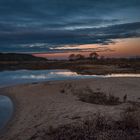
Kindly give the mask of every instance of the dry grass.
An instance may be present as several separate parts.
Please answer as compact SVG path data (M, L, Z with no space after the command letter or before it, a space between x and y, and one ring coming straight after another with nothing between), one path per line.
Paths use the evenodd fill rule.
M121 103L119 97L115 97L114 95L110 94L108 95L102 92L98 91L94 92L93 90L88 87L85 87L87 88L77 91L76 95L77 94L78 96L80 101L81 101L89 103L104 105L117 105Z
M35 134L30 138L27 140L140 140L140 116L139 103L133 103L135 102L128 104L131 105L120 114L120 119L118 120L117 121L110 117L102 115L99 113L97 113L94 117L92 116L87 119L86 117L83 121L79 118L82 121L77 121L76 123L60 126L56 128L50 127L48 128L50 129L43 128L39 130L37 130Z
M124 112L119 121L115 121L112 119L106 117L99 114L97 114L95 118L86 120L81 123L77 124L66 125L55 129L51 129L48 134L49 135L51 140L139 140L140 136L140 125L137 119L130 113L131 114L126 114L126 112Z
M116 105L121 104L121 102L119 98L120 97L115 97L115 96L111 94L107 94L100 91L100 89L97 89L97 91L93 91L92 89L88 87L77 89L74 88L73 85L69 84L66 84L65 87L60 90L61 93L63 93L67 94L68 90L69 91L74 95L78 97L80 101L88 103L103 105Z
M130 106L127 108L126 109L121 115L121 121L124 128L125 129L131 129L129 128L134 129L140 129L140 118L139 120L140 116L140 108L139 110L140 104L139 103L131 102L130 101Z
M109 117L101 115L100 113L97 113L96 116L92 117L89 118L79 122L67 125L59 126L58 128L54 128L50 127L50 129L46 131L46 130L43 131L44 135L39 136L40 140L45 140L47 136L47 140L140 140L140 103L132 102L126 102L128 103L128 107L120 114L120 119L116 121ZM114 97L113 95L107 95L99 91L95 92L91 90L91 89L87 87L87 88L79 90L74 90L74 94L78 96L80 100L85 102L97 104L108 105L114 105L119 104L121 103L118 97Z

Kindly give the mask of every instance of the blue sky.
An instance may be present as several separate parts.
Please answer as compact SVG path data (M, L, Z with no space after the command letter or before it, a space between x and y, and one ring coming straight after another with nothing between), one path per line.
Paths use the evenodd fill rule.
M73 50L77 50L72 48L73 46L89 44L101 44L103 47L109 44L114 43L116 39L135 38L140 38L140 1L138 0L80 0L0 0L0 52L60 52L67 51L67 49L57 50L58 47L64 48L66 46L70 46Z

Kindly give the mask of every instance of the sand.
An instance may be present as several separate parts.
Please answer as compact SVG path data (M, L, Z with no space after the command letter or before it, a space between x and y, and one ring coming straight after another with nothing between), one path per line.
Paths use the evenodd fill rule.
M51 127L57 127L65 124L74 123L83 119L87 117L92 116L96 113L99 112L106 114L110 116L114 119L118 118L121 111L125 109L128 103L119 104L121 105L111 106L99 105L87 103L80 101L77 96L73 94L74 89L75 90L81 89L88 86L94 91L99 91L103 92L107 94L112 94L118 97L122 100L125 94L127 94L128 100L135 101L139 102L140 94L140 78L105 78L103 79L91 79L75 80L67 81L47 82L27 84L4 88L0 90L0 94L9 96L13 101L15 108L13 117L5 128L5 132L0 136L0 140L31 140L34 135L42 130L46 130Z

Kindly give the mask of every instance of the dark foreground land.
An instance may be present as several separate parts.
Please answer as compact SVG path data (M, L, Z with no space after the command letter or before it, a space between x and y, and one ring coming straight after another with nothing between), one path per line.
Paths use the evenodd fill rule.
M104 78L86 79L63 81L59 81L27 84L10 87L0 88L0 95L4 95L10 97L14 105L14 109L13 116L0 135L0 140L139 140L140 136L140 84L140 78L123 78ZM82 59L67 61L69 60L61 61L50 61L43 58L38 58L31 55L17 54L0 54L0 70L12 70L27 69L31 70L48 69L68 69L83 74L98 74L121 73L140 73L140 59L90 59Z
M41 58L37 57L27 54L12 54L14 53L4 54L0 53L0 69L1 71L6 70L18 70L22 69L35 70L54 69L68 69L79 73L80 74L101 74L120 73L140 73L140 58L131 58L127 59L123 58L117 59L113 58L95 59L91 59L87 58L85 59L67 60L48 60L44 58Z
M12 118L5 129L2 130L6 132L0 135L0 140L139 140L140 136L140 93L139 95L140 88L139 84L140 82L140 78L100 78L98 79L92 79L76 80L62 81L48 82L27 84L4 88L0 89L0 94L8 96L11 98L14 104L15 110Z

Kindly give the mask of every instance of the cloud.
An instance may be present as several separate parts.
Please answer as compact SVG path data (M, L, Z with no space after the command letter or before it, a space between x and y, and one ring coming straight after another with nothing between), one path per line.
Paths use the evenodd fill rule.
M114 25L109 26L105 27L95 28L89 28L70 30L66 29L68 30L60 29L62 30L41 30L37 31L31 30L23 30L10 33L11 32L4 32L0 33L0 37L1 37L0 41L4 43L11 42L15 43L34 42L34 40L38 42L43 42L54 45L78 44L82 44L101 43L99 44L105 43L111 41L113 39L125 38L134 37L139 37L140 35L140 22L136 22L134 23L130 23ZM4 41L7 40L6 42Z
M114 1L110 0L70 0L72 1L66 0L28 0L1 0L0 3L0 51L53 51L49 48L55 48L67 45L71 46L79 44L101 44L106 45L114 42L114 39L128 38L140 36L140 19L139 15L140 11L140 0L129 0L125 1L119 0Z

